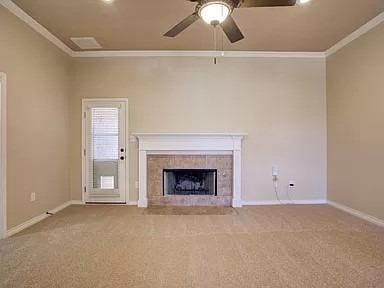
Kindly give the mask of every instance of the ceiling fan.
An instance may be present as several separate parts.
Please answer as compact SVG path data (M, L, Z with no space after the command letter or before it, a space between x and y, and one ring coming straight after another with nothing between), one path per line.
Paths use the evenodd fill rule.
M232 44L244 38L242 33L237 25L231 15L234 9L240 8L259 7L293 6L296 4L297 0L218 0L188 0L188 1L197 3L194 13L187 17L163 35L169 37L175 37L200 18L201 18L207 23L214 26L220 26Z

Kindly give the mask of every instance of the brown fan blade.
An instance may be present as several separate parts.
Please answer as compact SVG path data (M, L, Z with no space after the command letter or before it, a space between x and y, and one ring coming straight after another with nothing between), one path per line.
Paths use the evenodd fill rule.
M295 5L297 1L295 0L240 0L239 7L238 5L239 8L256 7L266 7L285 6L293 6Z
M193 14L187 17L179 23L166 33L163 35L169 37L174 37L176 36L183 31L192 24L199 19L199 15L197 13L193 13Z
M234 43L244 38L244 37L239 28L232 17L229 15L225 21L220 24L224 32L232 44L233 43Z

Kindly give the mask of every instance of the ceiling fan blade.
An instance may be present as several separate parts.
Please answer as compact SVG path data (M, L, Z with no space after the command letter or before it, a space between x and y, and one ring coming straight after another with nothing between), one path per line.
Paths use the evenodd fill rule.
M229 15L225 21L220 24L224 32L232 44L244 38L243 34L242 33L232 17Z
M296 4L297 0L240 0L239 7L238 5L239 8L256 7L266 7L285 6L293 6Z
M174 37L176 36L187 28L192 24L199 19L199 15L196 13L194 13L187 17L179 23L166 33L163 35L169 37Z

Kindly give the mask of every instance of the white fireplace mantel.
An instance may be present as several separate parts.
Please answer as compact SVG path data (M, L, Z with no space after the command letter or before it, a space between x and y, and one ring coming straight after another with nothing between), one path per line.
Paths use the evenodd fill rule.
M246 134L238 133L136 133L132 135L138 138L139 146L139 196L138 207L148 207L147 192L147 155L152 154L196 154L205 155L214 153L219 154L229 154L233 155L233 194L232 207L242 207L241 194L241 158L242 140Z

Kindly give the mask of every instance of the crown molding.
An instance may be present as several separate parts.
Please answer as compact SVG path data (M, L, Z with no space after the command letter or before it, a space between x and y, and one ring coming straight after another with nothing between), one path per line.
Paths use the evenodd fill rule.
M322 52L284 52L262 51L196 51L174 50L144 50L142 51L75 51L72 53L72 57L80 58L115 57L211 57L234 58L324 58L325 54Z
M361 36L365 34L383 22L384 22L384 12L383 12L359 28L343 39L327 50L325 52L325 57L326 57L330 56L349 44Z
M18 6L13 2L10 0L0 0L0 5L4 6L7 9L16 16L27 24L33 29L44 37L63 51L67 54L71 56L73 55L71 55L73 51L60 40L30 16L25 12Z

